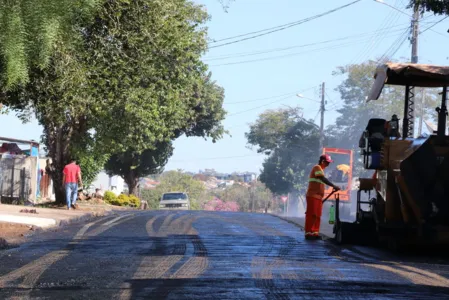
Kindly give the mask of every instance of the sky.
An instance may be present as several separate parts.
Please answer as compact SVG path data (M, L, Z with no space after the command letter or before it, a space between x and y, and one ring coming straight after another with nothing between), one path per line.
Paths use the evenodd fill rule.
M376 59L387 53L396 59L409 60L411 53L409 30L412 11L406 9L407 0L383 0L384 4L371 0L363 0L343 9L289 28L229 45L217 46L234 40L216 41L297 21L318 15L355 1L351 0L237 0L231 1L226 12L218 0L194 0L199 4L204 5L211 17L207 24L210 40L210 50L203 56L217 83L225 89L224 109L228 112L223 124L230 133L216 143L202 138L182 137L175 141L174 155L170 159L165 170L181 169L192 172L212 168L220 172L255 172L259 174L265 157L248 147L245 135L249 128L249 124L256 121L259 114L268 109L275 109L290 106L299 106L303 109L305 118L314 120L319 125L320 85L325 81L326 99L325 126L333 124L338 116L337 110L341 105L340 94L334 90L344 78L332 75L337 67ZM449 18L426 13L421 20L418 47L419 63L449 65L447 47L449 40ZM35 119L24 125L14 114L0 116L0 136L39 140L43 129Z

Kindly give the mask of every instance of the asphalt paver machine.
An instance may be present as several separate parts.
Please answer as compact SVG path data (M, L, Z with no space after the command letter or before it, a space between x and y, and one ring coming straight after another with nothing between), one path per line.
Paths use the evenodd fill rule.
M400 63L387 63L376 68L375 82L366 101L377 100L385 84L405 86L404 114L401 131L398 119L393 118L389 121L379 118L369 120L360 140L360 145L365 169L373 170L373 178L360 178L357 194L357 210L355 223L341 221L337 209L334 230L337 243L360 243L364 241L387 243L391 249L406 245L449 245L449 138L446 133L447 125L447 88L449 84L449 67L431 65ZM414 138L414 87L442 88L441 103L436 109L438 116L437 130L427 137ZM338 208L339 203L338 198L336 202Z

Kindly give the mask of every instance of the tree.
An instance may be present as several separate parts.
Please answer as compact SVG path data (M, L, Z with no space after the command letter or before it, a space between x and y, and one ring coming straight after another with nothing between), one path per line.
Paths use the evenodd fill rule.
M2 30L0 34L0 85L4 91L10 90L29 82L29 70L34 67L44 70L49 64L54 47L60 40L66 43L76 42L79 35L72 30L72 24L86 23L90 22L92 16L98 8L102 1L98 0L51 0L29 1L22 0L14 1L0 0L0 26Z
M408 8L412 8L416 5L419 5L422 13L426 11L431 11L435 13L436 14L445 14L449 15L449 2L447 1L423 0L410 0L409 3Z
M4 104L20 113L25 119L33 112L44 129L43 141L57 170L53 176L56 188L56 200L63 203L62 169L71 155L83 153L83 146L92 145L91 153L108 152L116 153L129 151L129 145L133 145L133 151L140 152L152 148L158 142L167 142L183 134L218 138L225 132L219 122L211 123L209 119L220 120L224 117L220 95L223 91L210 80L210 74L206 74L207 68L201 61L201 56L206 49L206 29L201 27L208 17L201 7L185 0L150 1L144 0L108 0L97 10L93 24L76 19L77 23L70 28L81 37L79 43L56 42L49 66L44 70L37 67L30 68L28 85L1 95ZM206 90L217 90L206 106L202 101Z
M252 211L252 212L264 210L272 198L272 194L266 187L263 183L259 182L251 183L249 187L239 184L235 184L223 190L214 191L214 199L217 198L226 203L231 203L235 202L238 206L240 212L247 212Z
M310 121L305 120L301 117L299 108L292 109L281 109L268 111L260 115L256 122L250 126L250 131L247 135L249 145L259 146L259 152L264 152L269 155L263 164L263 169L260 176L260 180L275 194L282 194L287 193L293 189L303 189L307 181L307 171L315 161L318 156L319 138L319 131L317 126Z
M325 145L329 147L338 147L347 149L351 149L355 151L355 166L353 172L353 176L371 176L373 172L366 171L362 168L359 144L359 140L367 125L369 119L374 118L383 118L389 121L394 113L403 121L403 111L405 88L400 86L385 85L380 98L375 101L366 102L366 96L368 95L374 81L374 74L376 65L372 60L364 63L356 65L349 65L338 68L334 75L343 77L342 83L336 88L344 105L336 111L341 115L336 120L335 124L328 127L326 131L326 141ZM426 109L429 114L431 109L436 107L438 97L436 89L426 90L425 97ZM421 105L422 93L421 89L416 88L416 102L415 111L420 111Z
M258 146L257 152L260 153L264 152L268 155L282 144L285 139L288 130L301 119L301 108L292 108L273 110L268 110L260 115L255 123L251 125L248 133L244 133L250 146Z
M220 123L224 118L224 111L222 107L224 99L224 94L223 89L210 80L210 74L204 78L204 82L200 82L201 86L197 86L195 94L192 97L195 101L189 111L186 122L184 126L175 130L173 140L183 134L190 136L194 136L211 137L214 142L221 137L224 130ZM109 174L122 176L129 187L129 193L133 194L139 178L160 172L163 168L172 154L173 150L171 142L164 141L157 144L151 148L143 151L135 151L133 143L126 151L112 155L105 167Z
M242 186L238 184L235 184L230 187L229 187L222 191L217 192L216 196L220 199L225 202L236 202L238 205L241 212L246 212L250 210L249 202L250 198L249 189L246 187Z
M268 208L269 204L272 200L273 196L270 190L261 182L252 182L250 188L249 187L250 201L250 211L254 212L263 211Z
M235 212L239 211L240 208L237 202L233 201L225 202L218 198L214 198L203 205L203 209L209 211L231 211Z
M118 175L122 177L128 186L128 194L135 194L138 181L141 177L144 177L150 174L157 174L162 172L165 165L173 153L173 147L171 142L159 142L154 149L149 149L145 150L140 153L132 150L131 149L126 152L112 155L106 163L104 167L107 174L111 176Z
M155 208L159 208L159 203L163 193L172 192L176 191L181 192L187 193L190 199L191 209L196 210L201 208L199 201L202 195L205 190L204 184L200 181L194 179L189 175L183 173L179 171L168 171L163 174L160 178L160 183L155 189L142 192L141 197L143 201L147 201L150 207Z

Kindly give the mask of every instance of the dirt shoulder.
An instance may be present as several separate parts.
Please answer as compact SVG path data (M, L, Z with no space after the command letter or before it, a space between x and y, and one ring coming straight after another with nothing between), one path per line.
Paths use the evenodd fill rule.
M28 236L34 234L37 228L33 226L29 225L0 222L0 249L4 249L6 248L13 247L24 242Z
M0 249L4 249L17 246L27 241L27 238L41 231L61 227L73 223L84 222L89 219L97 217L101 217L119 210L127 210L131 209L113 206L100 202L91 202L78 201L78 209L73 209L68 211L64 205L55 205L50 203L43 205L37 205L32 207L9 205L0 205L0 215L2 218L0 221ZM44 226L39 225L44 223Z

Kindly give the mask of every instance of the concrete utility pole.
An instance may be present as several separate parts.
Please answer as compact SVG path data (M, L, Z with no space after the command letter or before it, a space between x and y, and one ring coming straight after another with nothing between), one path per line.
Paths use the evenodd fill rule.
M414 12L412 22L412 40L411 38L412 47L411 62L414 63L418 63L418 46L419 26L419 4L415 4L414 8Z
M419 26L419 4L415 3L413 16L411 25L412 27L412 35L411 42L412 46L411 61L413 63L418 63L418 48ZM416 113L415 110L415 99L409 99L409 104L408 113L412 114L409 116L405 115L404 118L405 119L409 117L412 119L408 120L410 131L413 138L414 134L414 126ZM410 95L415 95L415 88L410 86ZM421 114L419 117L420 122L422 123L422 119L423 115Z
M324 121L325 103L325 84L323 81L322 85L321 98L321 105L320 110L321 114L320 129L320 146L319 153L321 153L324 145Z

